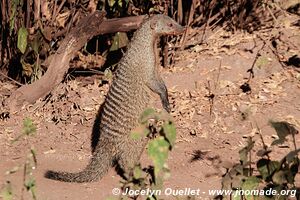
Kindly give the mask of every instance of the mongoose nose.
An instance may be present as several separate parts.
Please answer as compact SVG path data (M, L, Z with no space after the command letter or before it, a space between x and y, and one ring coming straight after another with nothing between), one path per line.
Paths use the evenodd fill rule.
M181 33L185 32L187 28L187 26L181 26Z
M185 32L187 27L185 26L178 25L178 27L175 32L175 34L181 34Z

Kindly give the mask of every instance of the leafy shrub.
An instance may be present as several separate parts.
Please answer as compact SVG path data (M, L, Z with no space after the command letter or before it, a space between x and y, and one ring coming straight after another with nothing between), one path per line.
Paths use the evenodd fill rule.
M258 158L254 167L251 155L253 154L253 149L255 145L255 142L252 137L248 137L247 145L239 151L240 157L240 164L236 164L233 168L229 169L222 179L222 189L227 190L231 190L234 192L229 196L223 196L222 199L232 199L236 200L247 199L245 200L262 199L266 200L271 199L285 200L289 198L289 196L294 197L298 195L297 200L299 197L299 191L297 195L296 192L300 188L296 188L295 181L295 177L300 166L300 160L298 156L300 149L297 149L295 141L295 136L298 132L295 127L287 122L283 121L275 122L270 120L270 124L275 130L279 138L270 145L274 147L278 146L286 142L288 136L291 136L295 148L291 151L280 160L272 160L270 154L272 151L265 143L260 132L259 133L262 144L262 148L258 150L256 155ZM251 194L249 191L255 191L263 191L263 192Z
M125 190L127 188L138 190L146 189L155 190L162 189L164 181L170 176L170 172L166 163L170 150L174 147L175 143L176 135L176 130L174 125L169 115L164 112L159 113L152 109L146 109L141 116L140 121L140 126L138 131L132 133L133 138L146 137L154 138L148 143L147 153L148 157L152 160L152 164L142 169L141 165L137 165L132 171L129 175L128 179L122 182L122 190ZM146 198L150 200L157 199L153 196L149 196ZM135 199L139 197L136 196L131 198Z

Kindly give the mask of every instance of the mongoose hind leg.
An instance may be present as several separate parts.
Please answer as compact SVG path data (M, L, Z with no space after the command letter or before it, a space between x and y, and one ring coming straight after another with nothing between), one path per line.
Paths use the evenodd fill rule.
M163 80L158 76L154 76L153 78L148 81L148 86L151 90L159 95L162 102L163 108L168 112L170 112L170 106L169 102L167 89L165 84Z
M124 144L123 148L120 151L118 157L118 163L119 167L123 170L125 178L129 174L130 174L132 170L138 163L145 146L147 143L148 139L145 138L141 140L130 139L130 140L128 143Z

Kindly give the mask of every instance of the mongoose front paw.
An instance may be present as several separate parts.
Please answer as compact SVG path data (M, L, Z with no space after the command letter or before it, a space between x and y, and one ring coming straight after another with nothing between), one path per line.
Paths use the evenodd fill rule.
M167 101L165 102L164 100L163 104L163 108L169 113L171 112L171 110L169 102Z

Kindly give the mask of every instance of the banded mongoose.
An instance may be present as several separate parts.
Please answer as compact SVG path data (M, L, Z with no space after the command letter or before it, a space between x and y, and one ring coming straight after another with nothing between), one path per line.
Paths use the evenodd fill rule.
M185 29L168 16L162 15L154 15L143 22L141 26L135 33L129 46L127 51L119 63L111 86L107 95L100 114L100 137L91 159L89 163L83 171L74 173L64 172L47 171L44 177L56 180L68 182L87 182L94 181L103 177L112 166L117 162L120 167L127 173L139 160L148 140L146 137L138 140L132 138L130 134L133 129L138 126L138 120L143 111L149 106L151 93L157 93L160 97L164 109L169 112L170 110L168 98L167 89L163 81L158 72L158 61L156 56L156 52L157 39L163 35L174 35L183 33Z

